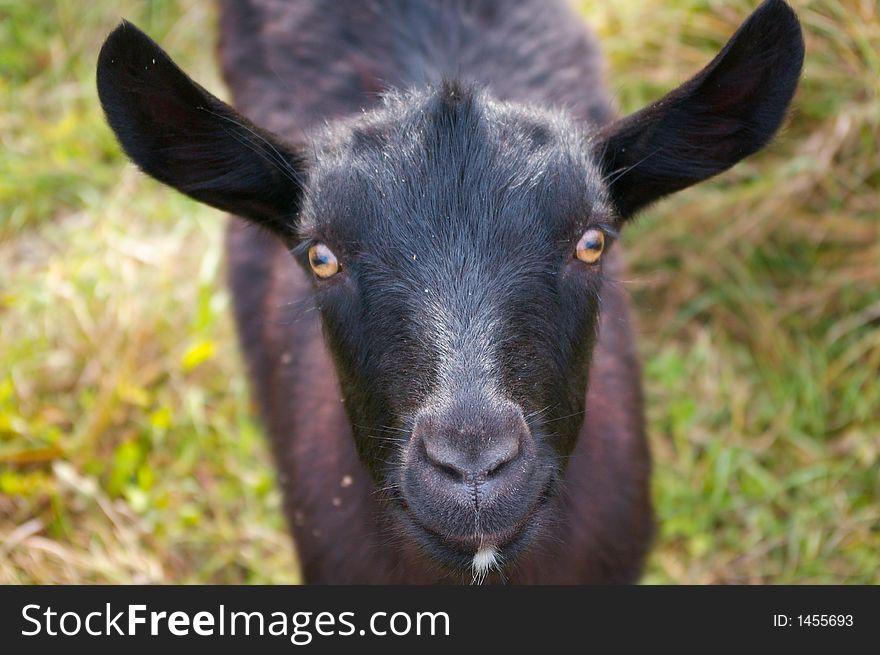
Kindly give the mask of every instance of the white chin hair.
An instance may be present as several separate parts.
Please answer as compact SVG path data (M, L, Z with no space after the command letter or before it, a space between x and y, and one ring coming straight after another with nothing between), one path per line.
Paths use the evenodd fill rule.
M482 582L491 570L496 567L498 560L498 553L494 546L484 546L479 549L474 556L472 562L472 567L474 582L478 584Z

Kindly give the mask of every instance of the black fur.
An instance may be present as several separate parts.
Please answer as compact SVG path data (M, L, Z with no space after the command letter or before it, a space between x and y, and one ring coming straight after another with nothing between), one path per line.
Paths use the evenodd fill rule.
M575 257L575 244L587 229L603 231L609 250L623 221L652 201L724 170L767 143L783 119L799 75L804 49L796 17L782 0L765 1L703 72L656 103L615 123L605 96L596 87L594 62L584 66L583 89L571 86L574 57L595 60L595 46L558 6L527 2L508 7L495 1L359 4L340 14L339 3L276 4L268 0L254 5L227 3L222 21L228 74L246 110L301 143L297 147L256 127L190 80L147 36L125 23L107 39L98 62L98 89L107 117L127 153L144 171L192 196L272 230L312 280L311 296L288 264L289 254L231 231L233 286L242 338L282 472L291 520L310 580L436 581L434 563L449 571L465 570L477 549L489 543L498 549L510 571L522 560L522 581L553 581L561 568L528 548L555 533L579 544L567 567L578 581L629 581L638 573L649 535L648 469L637 374L622 298L604 282L614 255L589 265ZM400 554L412 547L430 563L415 565L397 552L384 555L375 572L335 554L321 550L322 533L371 540L388 528L404 538ZM321 515L319 497L348 466L349 430L368 480L360 482L356 517L347 522ZM306 328L270 326L256 316L274 302L312 297L319 310L334 369L324 369L321 343ZM325 280L311 276L306 252L317 242L330 247L342 265L339 274ZM290 48L269 48L288 22L304 32ZM272 59L284 74L297 64L313 85L286 86ZM322 58L315 34L345 49L338 59ZM248 24L264 25L265 48L257 48L241 30ZM375 101L375 90L389 81L400 88ZM334 399L341 391L348 423L344 429ZM333 120L320 129L313 124L322 113ZM586 496L567 500L563 489ZM298 114L307 125L289 125Z

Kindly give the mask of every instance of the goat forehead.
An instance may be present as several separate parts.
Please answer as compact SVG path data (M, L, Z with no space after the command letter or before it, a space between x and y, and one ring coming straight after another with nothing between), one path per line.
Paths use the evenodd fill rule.
M305 217L306 228L344 241L357 242L360 248L397 246L417 253L437 247L460 252L492 246L513 247L527 235L536 241L550 237L573 218L584 214L602 198L601 187L580 133L558 115L499 104L478 94L450 105L432 95L393 102L389 108L363 120L331 130L318 145L312 187Z

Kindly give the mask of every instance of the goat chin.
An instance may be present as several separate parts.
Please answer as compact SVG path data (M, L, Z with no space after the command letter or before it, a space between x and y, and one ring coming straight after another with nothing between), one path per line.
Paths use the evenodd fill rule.
M499 557L495 546L484 546L477 551L474 556L472 562L472 570L475 581L480 581L486 577L490 571L494 569L498 564Z

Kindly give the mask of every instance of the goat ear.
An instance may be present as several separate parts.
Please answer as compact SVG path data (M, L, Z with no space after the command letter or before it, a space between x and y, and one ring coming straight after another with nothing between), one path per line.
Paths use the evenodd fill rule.
M795 91L803 63L804 47L800 25L793 11L781 0L766 0L742 25L718 55L696 76L655 103L602 129L596 142L605 176L609 181L611 199L621 217L627 218L658 199L722 172L766 145L779 127Z
M130 23L124 22L109 35L101 50L97 66L98 94L108 121L126 154L147 174L200 201L259 223L286 239L293 238L295 231L293 219L300 205L303 158L296 150L269 133L254 126L227 105L189 78L154 41Z

